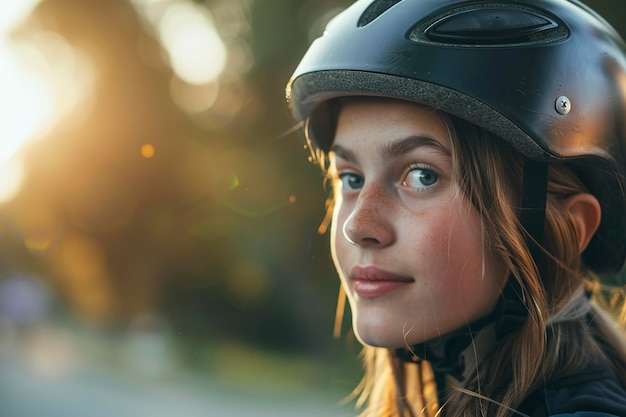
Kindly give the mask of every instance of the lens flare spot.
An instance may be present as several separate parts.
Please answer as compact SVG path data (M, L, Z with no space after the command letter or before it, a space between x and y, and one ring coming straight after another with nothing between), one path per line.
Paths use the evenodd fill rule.
M296 196L294 195L290 195L289 198L289 203L294 204L296 201Z
M141 153L142 157L146 159L150 159L154 156L155 152L155 148L153 145L149 144L144 144L141 148Z
M25 237L24 242L26 247L31 253L36 254L43 254L49 251L53 244L56 240L54 235L46 233L39 233L37 234L33 234Z
M238 175L235 173L234 172L232 178L231 182L230 187L229 187L231 191L234 190L240 186L240 183Z

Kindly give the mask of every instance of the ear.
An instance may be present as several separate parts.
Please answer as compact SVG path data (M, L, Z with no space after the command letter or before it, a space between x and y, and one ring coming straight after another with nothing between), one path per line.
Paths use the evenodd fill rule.
M570 196L565 202L565 207L573 217L578 234L578 241L579 253L582 253L586 247L599 226L601 218L601 207L596 197L588 193L581 193Z

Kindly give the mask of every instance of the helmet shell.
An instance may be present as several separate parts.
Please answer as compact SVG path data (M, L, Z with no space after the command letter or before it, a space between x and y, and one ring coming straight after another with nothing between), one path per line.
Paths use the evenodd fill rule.
M586 6L575 0L474 1L458 0L359 0L331 21L324 34L312 44L287 85L287 99L293 118L298 121L315 121L307 128L313 143L325 149L332 141L334 125L328 103L333 98L355 95L388 97L408 100L431 106L469 121L497 135L527 157L536 160L570 162L591 192L598 197L602 208L602 223L583 256L586 266L600 274L616 272L622 267L626 253L626 201L624 191L626 168L626 47L617 32L602 18Z

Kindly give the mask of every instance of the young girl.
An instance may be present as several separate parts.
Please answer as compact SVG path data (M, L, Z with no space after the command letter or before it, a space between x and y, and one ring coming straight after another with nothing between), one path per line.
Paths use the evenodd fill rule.
M293 117L304 123L310 146L332 179L334 195L331 236L331 253L352 310L353 328L364 347L365 373L359 405L365 405L362 416L564 416L593 417L626 416L626 343L618 314L605 313L607 290L600 277L620 271L626 254L626 60L623 41L603 19L576 0L465 1L461 0L360 0L332 21L324 35L311 46L286 89Z

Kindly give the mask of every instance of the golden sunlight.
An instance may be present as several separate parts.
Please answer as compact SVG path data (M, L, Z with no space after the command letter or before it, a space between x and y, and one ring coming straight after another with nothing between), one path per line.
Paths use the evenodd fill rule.
M90 90L93 79L93 70L89 61L77 51L62 37L55 33L43 30L30 32L25 39L18 39L14 32L26 19L40 0L24 0L0 3L0 173L0 203L6 202L16 195L20 188L22 180L23 164L20 153L26 145L44 136L61 116L76 108Z
M49 110L49 100L45 93L38 94L41 80L31 73L23 72L16 61L12 56L8 37L11 32L30 12L39 0L23 1L15 2L4 2L0 7L0 126L2 126L0 145L0 203L10 199L18 192L22 179L23 168L21 161L16 161L13 157L41 124L41 119L45 119Z
M0 160L0 203L10 200L19 190L24 176L24 170L22 161L15 158L4 161ZM0 149L1 149L5 142L0 142Z
M0 45L0 124L3 130L0 145L0 162L5 162L15 155L22 145L34 136L50 117L52 106L50 87L41 76L20 66L15 57L10 51L5 39L1 39Z

